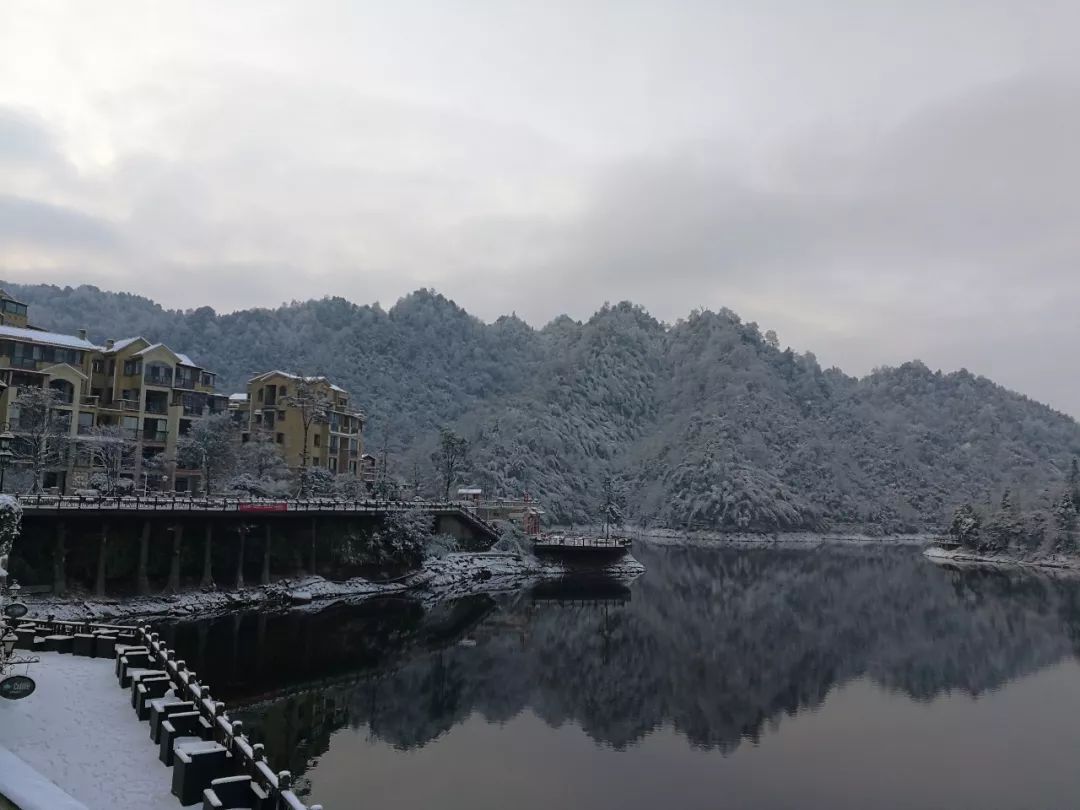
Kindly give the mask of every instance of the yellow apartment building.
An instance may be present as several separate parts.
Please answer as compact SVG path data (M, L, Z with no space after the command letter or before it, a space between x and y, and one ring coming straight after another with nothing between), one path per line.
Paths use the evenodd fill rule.
M238 421L246 427L245 442L255 431L265 431L280 446L289 468L295 471L303 465L305 412L310 416L307 440L307 465L329 469L332 473L364 478L363 453L363 431L366 418L363 412L350 406L350 394L324 377L305 377L278 370L261 373L249 380L246 395L236 393L230 397L230 407Z
M194 419L227 410L227 397L214 393L215 375L167 346L138 337L107 341L103 347L89 341L84 330L75 336L53 333L28 325L28 307L0 290L0 422L18 439L20 431L18 391L25 386L47 387L59 392L61 418L68 429L69 447L65 460L46 472L45 486L65 494L89 487L92 470L86 453L79 450L79 438L90 435L95 427L118 426L135 445L130 475L137 490L145 487L191 491L200 488L198 471L176 470L167 481L146 482L143 472L146 462L162 452L175 457L178 441L190 428Z

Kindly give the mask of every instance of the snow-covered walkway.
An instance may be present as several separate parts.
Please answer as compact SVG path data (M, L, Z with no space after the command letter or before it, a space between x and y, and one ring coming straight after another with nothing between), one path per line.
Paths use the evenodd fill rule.
M180 806L170 792L171 770L159 762L145 723L139 723L131 707L129 692L118 687L111 660L84 658L43 652L40 663L31 665L29 673L37 683L37 690L30 697L17 701L0 700L0 744L91 810L177 810Z

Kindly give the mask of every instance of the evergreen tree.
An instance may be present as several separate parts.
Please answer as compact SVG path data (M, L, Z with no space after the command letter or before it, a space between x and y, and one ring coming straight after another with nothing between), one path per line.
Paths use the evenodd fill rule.
M972 505L968 503L958 508L955 512L948 531L949 535L965 548L971 550L979 549L980 543L981 519L978 513Z

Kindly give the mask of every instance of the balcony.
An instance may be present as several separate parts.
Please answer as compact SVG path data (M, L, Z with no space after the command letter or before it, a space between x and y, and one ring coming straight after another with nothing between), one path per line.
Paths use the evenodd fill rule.
M99 405L100 397L95 395L82 395L80 398L80 404L83 406L92 407L96 407Z
M177 374L173 387L186 390L194 390L196 382L194 377L184 376Z
M144 376L144 384L168 388L172 387L172 376L168 374L159 374L147 372Z
M145 429L142 433L142 442L159 443L165 443L167 440L167 431L161 430Z
M163 416L167 415L168 411L167 405L164 403L158 403L147 401L145 408L145 413L150 414L162 415Z

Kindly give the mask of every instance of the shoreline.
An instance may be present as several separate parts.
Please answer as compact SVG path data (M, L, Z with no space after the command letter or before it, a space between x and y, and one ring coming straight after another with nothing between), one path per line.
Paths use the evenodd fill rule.
M657 545L683 545L724 546L743 548L774 546L807 547L811 548L826 544L839 544L863 546L926 546L936 541L938 535L927 533L872 536L855 532L792 532L769 534L712 532L691 532L669 529L636 529L630 536L635 539L641 539Z
M97 621L175 618L200 618L260 607L279 609L345 600L353 601L384 596L405 596L428 604L471 595L516 590L544 580L561 578L581 570L567 565L512 552L454 552L443 557L426 560L420 569L392 581L380 582L357 577L339 582L316 576L286 578L270 584L225 590L203 590L196 588L175 594L100 598L84 593L72 593L63 597L29 595L23 598L33 617L52 616L57 619ZM601 569L605 575L624 581L631 581L644 572L644 566L631 555L627 556Z
M1056 574L1080 577L1080 558L1054 556L1042 559L1027 560L1001 555L981 555L972 551L958 549L952 550L933 545L923 551L924 556L938 564L955 564L967 567L975 567L1005 569L1009 568L1032 569L1045 574Z

